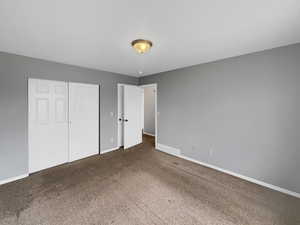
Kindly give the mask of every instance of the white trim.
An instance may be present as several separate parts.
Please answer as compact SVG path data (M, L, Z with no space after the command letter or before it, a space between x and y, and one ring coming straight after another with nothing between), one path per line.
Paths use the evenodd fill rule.
M114 151L119 149L119 147L114 147L114 148L102 150L100 150L100 154L104 154L109 152Z
M118 86L140 86L138 85L133 84L121 83L117 83Z
M27 111L27 119L26 124L27 134L26 138L27 144L27 149L28 155L27 159L28 171L29 173L30 167L30 134L29 123L30 119L29 110L30 112L29 107L29 98L30 92L29 87L30 89L29 85L30 79L34 79L28 76L27 79L27 92L26 99L27 103L26 101ZM1 185L1 181L0 183Z
M157 86L157 84L155 83L150 83L152 84L141 85L139 86L144 88L145 87L150 87Z
M179 149L165 145L158 143L157 148L157 150L170 154L176 156L180 157L181 151Z
M143 131L143 134L150 136L156 137L155 136L155 135L147 132Z
M287 189L282 188L265 182L249 177L230 171L213 165L196 160L186 156L184 156L180 154L180 150L172 147L160 144L158 144L157 150L162 151L164 152L175 156L192 162L221 172L237 177L241 179L246 180L253 183L272 189L283 193L289 195L299 198L300 198L300 193L294 192Z
M0 180L0 185L12 182L17 180L22 179L29 176L29 174L24 174L22 175L21 175L9 178L2 180Z
M157 99L158 99L157 94L157 83L152 83L150 84L140 85L140 87L151 87L151 86L155 87L155 136L154 134L155 138L155 148L158 148L158 137L157 139L158 135L158 114ZM143 132L146 134L148 133Z
M141 128L143 133L145 126L144 128L145 122L144 123L145 119L145 114L144 116L145 109L144 111L145 105L145 100L144 102L145 96L145 91L142 87L141 90Z
M119 131L121 127L120 127L121 125L119 121L119 117L121 109L119 106L121 101L120 97L119 99L120 92L120 88L125 85L123 84L118 83L117 86L117 130L118 128L117 133L117 142L119 147L123 146L122 145L121 141L118 139L120 139L119 135L120 135Z

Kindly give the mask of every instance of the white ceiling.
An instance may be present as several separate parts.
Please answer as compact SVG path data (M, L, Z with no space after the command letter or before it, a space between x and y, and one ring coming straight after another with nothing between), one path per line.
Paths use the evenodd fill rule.
M300 0L250 0L246 1L234 0L122 0L0 0L0 51L14 53L59 62L135 76L142 76L170 70L252 52L290 44L300 42ZM150 39L154 45L151 51L144 55L139 55L130 47L130 42L138 38ZM143 75L139 75L138 71L143 71Z

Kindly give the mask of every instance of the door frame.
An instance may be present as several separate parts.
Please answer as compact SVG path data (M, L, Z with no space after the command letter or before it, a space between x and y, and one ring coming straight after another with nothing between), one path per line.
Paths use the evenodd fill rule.
M121 99L119 99L119 95L120 87L125 86L137 86L142 88L147 87L154 87L155 89L155 148L157 148L158 139L157 141L158 133L158 123L157 114L158 116L157 109L157 83L153 83L144 85L137 85L121 83L118 83L117 86L117 95L118 99L117 104L118 104L117 106L118 110L117 114L119 117L119 114L121 110L119 106L120 104ZM117 130L118 146L120 149L121 145L119 142L119 130L121 125L118 121L118 132ZM117 119L118 120L120 118L117 118Z
M155 148L157 148L158 138L157 140L158 134L158 122L157 115L158 117L157 106L157 83L149 83L151 84L140 85L138 86L142 88L149 87L154 87L155 93Z

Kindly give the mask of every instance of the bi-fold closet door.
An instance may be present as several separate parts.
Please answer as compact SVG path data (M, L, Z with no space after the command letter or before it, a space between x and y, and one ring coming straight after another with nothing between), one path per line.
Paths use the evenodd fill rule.
M58 165L71 161L87 157L99 153L99 85L94 85L47 80L29 79L28 84L28 117L29 135L28 139L29 149L29 172L31 173Z
M45 80L29 79L28 88L29 124L29 171L30 173L34 172L68 162L69 155L68 150L69 141L68 136L69 125L68 122L68 84L65 82L51 81Z
M89 156L94 155L99 153L99 90L97 85L86 84L78 83L69 83L69 111L70 127L69 134L70 161L81 159Z

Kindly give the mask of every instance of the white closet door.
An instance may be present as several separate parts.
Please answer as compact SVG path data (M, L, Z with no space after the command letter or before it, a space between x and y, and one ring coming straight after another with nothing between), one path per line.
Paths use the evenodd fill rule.
M141 114L141 103L142 105L141 97L142 93L141 88L137 86L133 86L125 85L124 88L124 149L126 149L133 146L141 143L142 141L142 135Z
M51 81L47 80L29 79L28 84L28 95L29 119L28 123L29 127L29 172L32 173L47 168L62 164L68 161L68 86L66 82Z
M89 156L94 155L99 153L99 86L97 85L86 84L76 83L69 83L69 107L70 129L69 137L70 155L70 161L81 159Z

